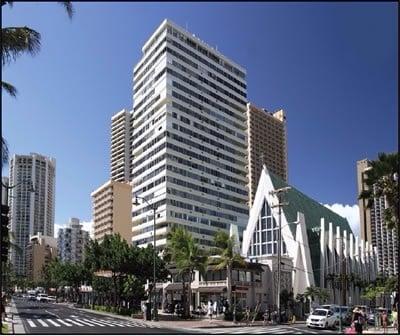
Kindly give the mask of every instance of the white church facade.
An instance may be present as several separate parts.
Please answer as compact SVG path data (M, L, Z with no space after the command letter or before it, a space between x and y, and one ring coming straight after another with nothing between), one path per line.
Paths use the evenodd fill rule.
M334 303L344 305L351 305L364 303L360 296L360 288L362 283L373 281L377 276L377 256L376 249L354 236L347 220L291 186L283 195L283 203L280 218L277 205L279 201L274 191L278 189L289 187L285 182L271 172L264 166L259 182L253 206L250 211L249 221L246 229L243 234L242 255L254 262L263 264L265 269L262 286L264 293L270 293L266 296L268 304L276 304L277 277L278 227L280 220L281 224L281 290L285 289L289 292L293 292L293 296L304 293L307 287L314 286L328 289L330 297L327 303Z

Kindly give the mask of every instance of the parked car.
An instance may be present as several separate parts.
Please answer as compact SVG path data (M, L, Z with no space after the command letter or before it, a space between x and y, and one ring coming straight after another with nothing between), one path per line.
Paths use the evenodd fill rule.
M27 301L37 301L36 296L37 295L32 294L28 294L27 299Z
M317 308L309 315L306 321L306 324L308 328L314 327L327 329L328 328L334 328L336 323L336 318L333 312L330 310L322 308Z
M39 293L36 297L36 300L39 302L46 302L48 301L48 297L47 294L40 293L40 295Z
M56 296L48 296L47 299L48 303L49 302L55 303L56 301Z

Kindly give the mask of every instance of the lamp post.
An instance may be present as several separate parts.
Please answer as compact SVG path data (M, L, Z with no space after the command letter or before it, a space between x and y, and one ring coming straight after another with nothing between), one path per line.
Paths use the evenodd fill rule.
M4 184L3 181L1 182L2 188L2 197L1 201L2 205L8 206L8 201L9 197L8 195L8 191L13 189L22 184L26 182L29 182L30 186L28 191L31 192L35 192L34 187L33 189L32 181L29 179L23 179L23 180L12 186ZM0 285L1 295L2 295L3 285L3 275L1 271L0 278ZM0 232L0 242L3 242L2 231L1 229ZM0 303L1 305L1 311L3 307L3 297L1 297ZM2 327L2 316L0 319L0 330ZM3 225L3 223L0 224Z
M290 190L292 188L290 187L285 187L279 189L273 190L268 193L271 195L276 195L278 198L278 204L271 206L271 208L279 207L278 208L278 240L277 244L278 254L277 260L278 258L278 262L277 273L278 271L277 280L277 306L278 316L277 320L279 324L281 321L280 300L281 278L281 222L282 206L287 205L288 205L288 202L282 202L282 194Z
M156 302L156 297L157 293L156 288L156 211L157 207L155 203L149 203L144 197L140 197L135 195L133 202L134 205L139 205L138 199L141 199L146 202L147 205L152 208L153 212L153 284L152 289L154 296L153 309L153 313L152 320L154 321L158 321L158 312ZM149 291L150 305L150 311L151 309L151 291Z

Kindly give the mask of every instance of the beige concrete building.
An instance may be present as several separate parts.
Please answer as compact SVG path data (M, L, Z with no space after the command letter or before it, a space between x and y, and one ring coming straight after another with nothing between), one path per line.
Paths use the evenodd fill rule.
M251 207L253 203L258 183L264 162L270 172L274 173L287 182L288 178L287 158L286 118L283 109L273 112L269 112L250 103L247 103L247 121L248 143L248 172L249 194L249 206Z
M130 155L131 149L130 135L132 119L132 113L124 109L111 117L111 129L110 168L111 180L122 182L130 182L130 173L131 169L130 165L131 159Z
M93 192L91 192L93 212L94 238L96 240L102 240L105 235L110 234L118 233L126 240L130 243L132 236L132 189L131 184L110 180Z
M371 212L367 205L367 200L361 199L358 200L360 219L360 235L362 240L372 242L371 228ZM357 161L357 186L358 196L364 189L365 191L367 187L364 181L365 177L365 171L367 171L369 167L369 164L367 159Z
M57 242L56 238L48 236L43 236L40 232L36 235L30 237L30 241L26 248L27 273L27 277L35 282L37 282L41 280L43 276L42 272L44 266L57 257Z
M398 258L398 242L396 233L394 229L390 230L387 229L384 218L385 203L385 199L383 196L378 198L374 198L372 205L369 208L366 200L359 200L360 228L361 239L367 242L371 245L377 248L378 260L378 270L379 272L390 276L398 274L398 266L397 262ZM367 187L364 181L366 172L370 167L370 163L368 159L365 159L357 161L357 168L358 196L364 189L365 191Z

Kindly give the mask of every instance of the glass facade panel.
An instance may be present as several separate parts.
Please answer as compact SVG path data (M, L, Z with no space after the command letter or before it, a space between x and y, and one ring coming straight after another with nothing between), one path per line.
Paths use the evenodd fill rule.
M271 209L266 200L263 205L261 213L257 223L255 231L253 233L253 237L252 241L250 245L250 255L255 256L268 255L277 254L277 247L278 231L277 224L275 220L272 215ZM287 253L286 245L282 240L282 252L283 254Z

